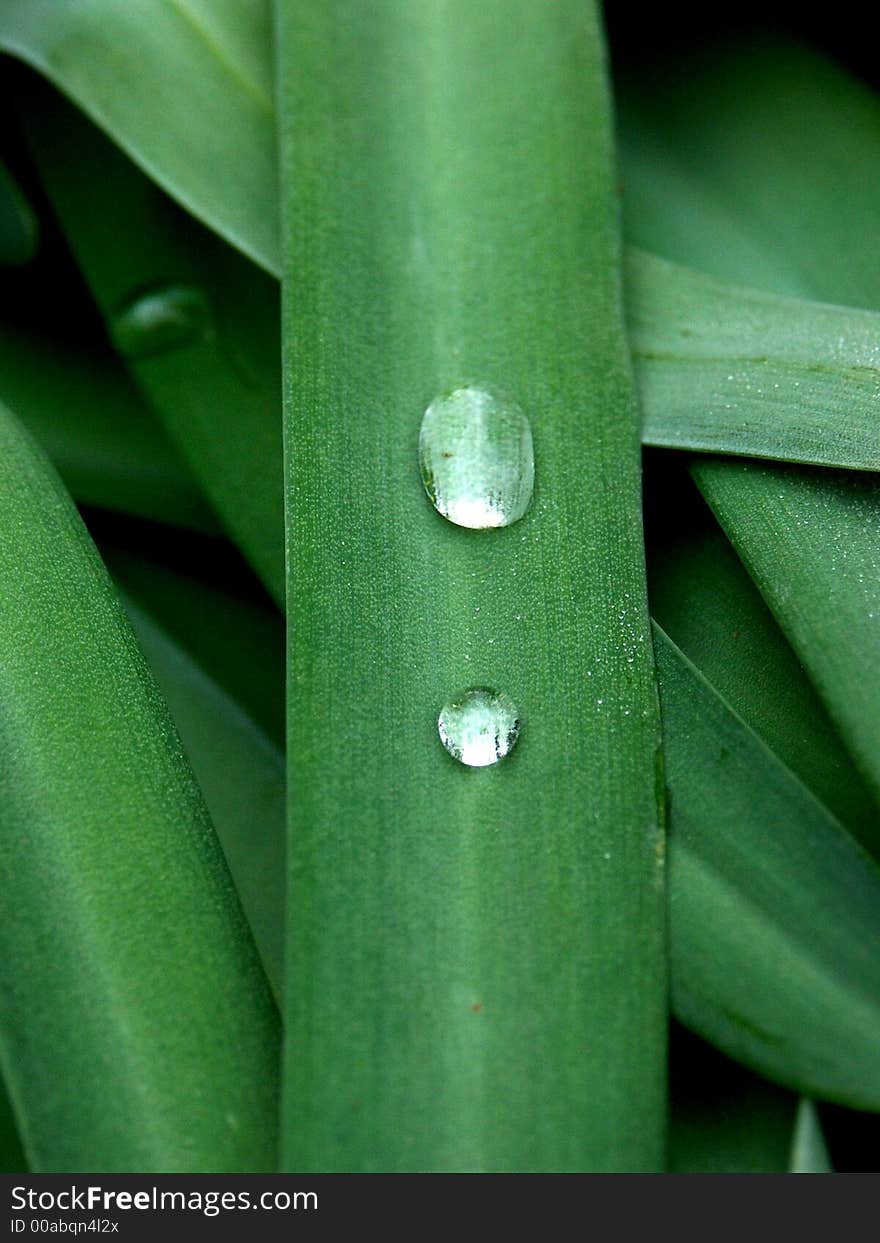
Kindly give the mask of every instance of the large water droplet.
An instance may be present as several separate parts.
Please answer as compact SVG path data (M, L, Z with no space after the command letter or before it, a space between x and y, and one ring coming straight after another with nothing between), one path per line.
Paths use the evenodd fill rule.
M478 387L465 387L433 400L423 416L419 444L419 463L425 490L438 512L455 524L475 530L508 526L522 517L528 508L534 485L534 455L531 428L526 415L513 403L503 402Z
M508 755L516 743L520 730L519 714L516 707L506 694L484 687L476 687L462 692L445 703L438 717L438 732L443 745L454 758L467 766L480 767L491 765Z
M126 357L142 357L157 354L200 340L210 340L214 334L212 308L205 293L197 287L177 285L142 290L129 300L114 317L111 324L111 334L116 348Z

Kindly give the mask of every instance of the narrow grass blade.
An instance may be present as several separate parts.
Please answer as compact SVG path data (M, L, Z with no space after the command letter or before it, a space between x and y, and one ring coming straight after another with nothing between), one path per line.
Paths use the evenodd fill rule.
M670 1173L782 1173L788 1171L791 1140L797 1107L796 1096L738 1065L675 1024L671 1036Z
M712 686L774 753L868 849L880 857L880 813L871 793L855 768L815 690L755 586L682 467L681 472L667 471L668 479L654 494L648 511L649 549L649 591L652 616Z
M270 2L264 0L101 0L5 0L0 7L0 48L31 64L78 104L134 161L198 218L208 220L221 234L259 263L270 264L278 252L276 157L270 46Z
M643 441L647 444L870 470L880 469L880 314L788 298L720 281L631 249L627 265L627 305L630 336L644 418Z
M829 1173L833 1172L818 1113L813 1102L805 1098L800 1101L792 1144L790 1160L790 1173Z
M770 752L659 629L655 628L669 794L672 997L677 1017L734 1058L796 1090L863 1108L880 1109L880 962L875 951L877 922L880 917L880 869L804 786Z
M110 354L35 334L6 323L0 323L0 397L22 420L50 457L77 502L207 531L217 530L216 521L198 490L192 476L159 423L139 397L116 359Z
M0 881L7 916L0 922L0 1055L31 1163L37 1170L240 1170L273 1168L275 1144L277 1017L212 828L170 722L93 546L55 475L9 414L0 410L0 775L1 834Z
M865 780L880 794L880 484L874 477L832 474L793 467L706 462L692 468L697 482L815 684Z
M522 1L507 5L312 4L283 0L279 7L286 299L285 352L290 648L291 890L283 1160L286 1169L650 1169L662 1163L665 1038L664 903L655 768L658 737L640 547L637 418L622 329L604 57L592 5ZM538 476L528 513L508 529L469 531L439 517L419 480L417 455L421 417L435 397L474 385L525 410L533 429ZM476 772L454 762L437 739L437 711L454 692L476 684L502 689L522 711L522 739L506 761Z
M205 800L267 974L277 994L283 979L283 958L285 770L284 756L237 705L198 665L144 610L123 594L123 602L137 638L164 697Z
M21 91L25 128L67 237L108 324L108 329L144 396L160 416L228 531L278 600L283 599L283 557L278 284L188 218L162 194L92 126L43 83L31 78Z

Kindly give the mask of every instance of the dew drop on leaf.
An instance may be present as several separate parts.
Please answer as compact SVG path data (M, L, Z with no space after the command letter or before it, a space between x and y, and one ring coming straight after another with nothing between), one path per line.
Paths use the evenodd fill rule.
M500 400L479 387L463 387L432 401L423 416L419 444L419 463L425 490L438 512L454 524L473 529L506 527L521 518L529 506L534 484L534 457L532 433L527 416L513 403Z
M470 767L484 767L495 763L507 756L516 743L521 728L517 707L506 694L484 687L476 687L461 692L445 703L438 717L438 733L445 748L455 759Z
M161 353L192 343L213 339L214 327L211 306L205 293L195 286L171 285L140 290L126 302L113 318L111 324L111 334L117 350L126 357L143 357Z

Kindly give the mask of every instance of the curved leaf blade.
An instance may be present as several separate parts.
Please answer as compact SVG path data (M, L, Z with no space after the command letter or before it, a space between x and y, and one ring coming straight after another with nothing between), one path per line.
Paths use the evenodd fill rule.
M0 682L0 797L3 844L0 861L6 916L0 923L0 1051L31 1163L37 1170L232 1170L273 1168L275 1143L277 1016L205 809L165 711L93 546L54 474L8 413L0 409Z
M695 479L815 684L865 780L880 794L880 484L874 477L840 475L774 465L760 467L704 461L692 467Z
M268 0L128 0L122 5L113 0L5 0L0 9L0 49L23 59L62 90L170 195L258 263L271 268L277 261L278 243L276 154L271 59L271 11Z
M649 596L653 618L714 688L768 747L871 852L880 857L880 813L867 785L860 776L814 688L746 570L689 480L673 474L652 505L649 514Z
M880 965L875 950L880 903L880 868L731 710L659 629L655 627L670 804L670 936L673 1005L679 1019L733 1057L798 1091L864 1108L880 1109Z

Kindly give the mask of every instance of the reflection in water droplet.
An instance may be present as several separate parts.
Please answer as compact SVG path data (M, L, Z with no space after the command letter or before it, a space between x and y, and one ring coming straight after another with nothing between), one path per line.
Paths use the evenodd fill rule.
M528 508L534 485L534 456L531 429L526 415L512 403L501 401L477 387L466 387L434 400L427 408L422 422L419 445L419 462L424 487L438 512L455 524L475 530L508 526L521 518Z
M212 311L207 295L195 286L171 285L142 290L129 300L114 317L111 324L111 334L116 348L126 357L142 357L160 353L199 340L209 340L214 336Z
M438 717L438 732L443 745L452 756L467 766L482 767L490 765L505 757L514 747L520 731L520 723L517 708L507 695L484 687L477 687L462 692L445 703Z

